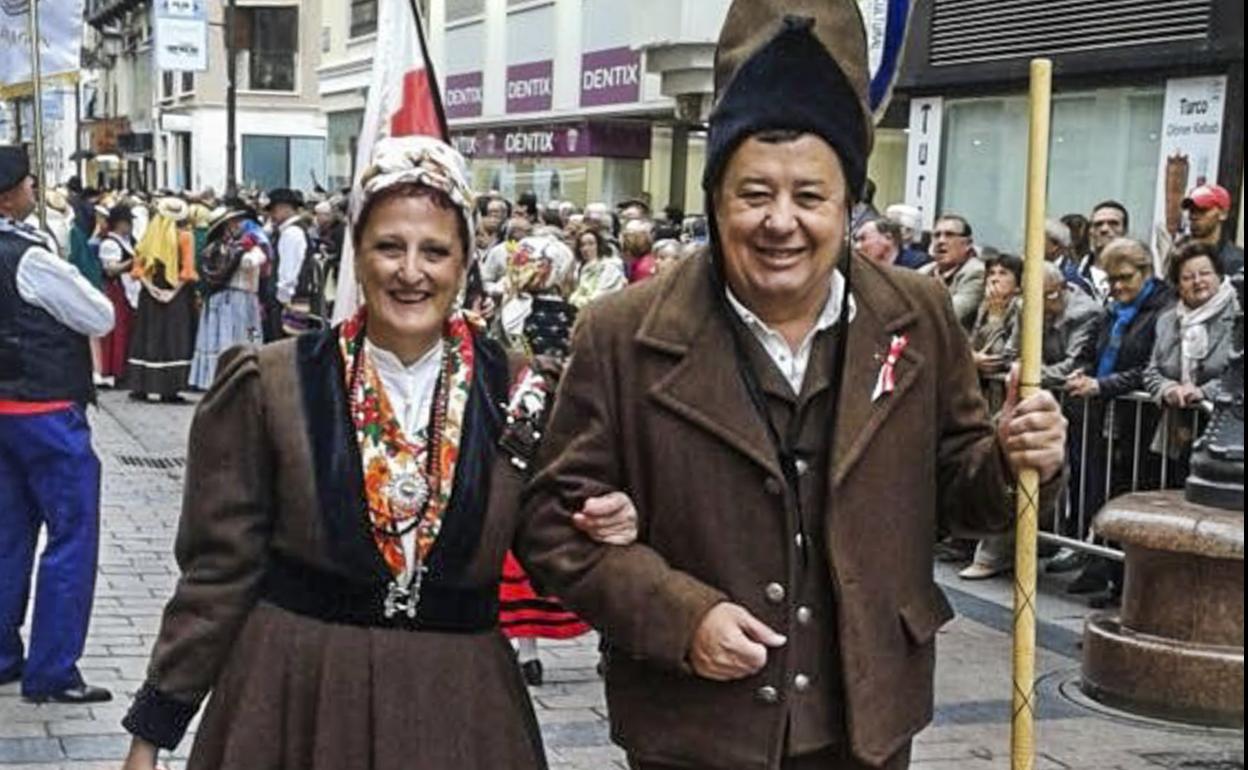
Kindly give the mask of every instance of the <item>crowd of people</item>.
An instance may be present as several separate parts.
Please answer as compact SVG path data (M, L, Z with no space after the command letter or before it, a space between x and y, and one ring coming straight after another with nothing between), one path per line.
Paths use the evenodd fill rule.
M1229 279L1243 268L1243 252L1223 229L1232 203L1226 189L1205 183L1189 191L1182 203L1187 227L1170 252L1158 258L1146 244L1129 236L1130 214L1119 201L1099 202L1088 215L1073 213L1046 222L1042 386L1063 397L1068 418L1074 427L1068 452L1071 480L1070 495L1046 522L1051 532L1077 538L1086 536L1074 511L1083 510L1086 523L1109 497L1133 489L1156 489L1162 485L1161 456L1166 454L1168 485L1182 484L1194 435L1192 418L1162 420L1163 410L1189 410L1216 399L1228 362L1238 301ZM968 219L950 214L938 216L930 233L923 233L918 209L899 204L865 216L853 235L855 251L879 263L914 269L939 278L949 291L955 314L970 337L985 396L994 412L1004 403L1006 374L1020 351L1022 258L976 242ZM1123 587L1119 565L1072 550L1045 547L1051 572L1082 570L1066 589L1075 594L1090 594L1093 607L1115 603ZM947 561L967 563L960 576L967 579L987 579L1013 568L1012 540L1004 535L974 542L949 537L940 553ZM1109 402L1129 395L1149 402L1140 407L1110 409ZM1146 446L1133 445L1137 415Z
M83 188L76 176L64 186L44 191L47 229L59 252L114 304L115 324L110 334L91 340L96 387L128 389L135 400L185 404L184 392L203 392L212 384L219 356L235 344L269 342L327 324L334 305L339 268L345 245L348 193L310 193L284 188L219 197L210 189L199 193L166 191L156 194ZM647 202L633 197L612 206L597 201L582 208L569 201L538 202L530 192L512 201L493 191L476 199L475 249L465 302L490 323L492 332L511 349L527 348L534 337L540 349L567 337L578 307L655 275L706 242L706 220L700 216L685 217L676 206L653 214Z

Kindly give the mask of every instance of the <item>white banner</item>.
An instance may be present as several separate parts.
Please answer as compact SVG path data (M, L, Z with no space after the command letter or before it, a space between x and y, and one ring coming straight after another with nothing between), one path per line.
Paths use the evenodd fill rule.
M905 203L919 209L923 218L923 228L928 231L933 227L937 203L937 184L939 179L943 114L943 99L939 97L911 99L907 154Z
M83 0L39 0L40 45L40 67L42 77L48 80L76 78L80 70L81 42L84 20ZM0 100L31 92L32 81L29 0L4 0L0 5Z
M202 72L207 70L208 25L205 0L157 0L153 4L153 32L156 69L163 71L191 71Z
M1166 240L1172 240L1182 229L1181 202L1191 188L1204 183L1214 184L1218 181L1227 78L1223 75L1167 80L1161 131L1154 216L1157 254L1165 254Z

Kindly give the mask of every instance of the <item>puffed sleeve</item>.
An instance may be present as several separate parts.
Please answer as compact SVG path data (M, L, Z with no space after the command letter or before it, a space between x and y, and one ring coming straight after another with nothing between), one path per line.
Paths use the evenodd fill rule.
M224 354L215 382L198 407L191 429L183 501L175 552L181 575L172 598L166 606L145 681L122 724L131 733L169 750L178 744L205 696L211 691L238 634L255 603L265 567L271 530L273 459L265 424L260 371L256 350L238 347Z

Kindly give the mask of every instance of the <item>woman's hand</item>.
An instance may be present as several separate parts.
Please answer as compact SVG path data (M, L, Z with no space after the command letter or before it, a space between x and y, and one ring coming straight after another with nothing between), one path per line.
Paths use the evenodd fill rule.
M157 746L141 738L133 737L129 752L122 766L122 770L157 770Z
M630 498L622 492L614 492L601 496L587 499L580 512L573 514L572 521L578 529L597 542L610 545L629 545L636 541L638 532L637 511Z

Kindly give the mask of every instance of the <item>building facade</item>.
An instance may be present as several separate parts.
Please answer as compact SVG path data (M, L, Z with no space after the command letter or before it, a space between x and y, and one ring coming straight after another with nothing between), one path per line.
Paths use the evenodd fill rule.
M226 129L227 125L226 3L208 2L207 69L202 72L157 71L153 62L151 4L146 0L88 0L88 50L100 66L94 90L88 96L89 108L84 114L90 149L96 154L89 177L132 188L224 191L227 183ZM237 15L232 25L237 76L235 169L240 186L261 189L283 186L311 189L325 183L326 123L319 106L317 78L320 50L320 0L236 0Z
M1028 66L1033 57L1050 57L1054 66L1048 210L1053 217L1072 212L1087 213L1100 200L1117 199L1129 208L1131 234L1159 247L1183 228L1179 204L1187 189L1202 181L1217 182L1239 194L1243 177L1243 3L1238 0L1127 0L1111 3L1004 0L990 4L938 0L922 4L910 30L903 72L897 90L909 105L905 198L931 218L937 211L957 211L973 222L978 241L1016 252L1022 247L1028 107Z

